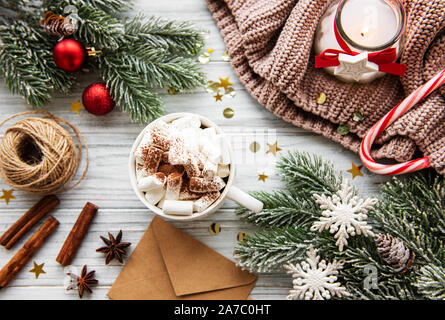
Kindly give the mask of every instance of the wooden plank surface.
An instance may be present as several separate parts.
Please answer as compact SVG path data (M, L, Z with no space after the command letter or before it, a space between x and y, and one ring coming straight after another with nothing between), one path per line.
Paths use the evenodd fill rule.
M84 204L89 201L100 206L100 210L81 246L73 265L80 266L85 264L96 271L100 284L91 295L86 295L85 299L107 299L106 294L123 265L113 262L108 266L104 266L104 256L94 251L102 245L99 236L109 232L117 233L121 228L124 232L124 241L132 242L129 252L133 250L153 217L153 213L143 206L131 189L127 169L128 156L132 143L144 126L131 123L127 115L116 110L107 116L97 117L81 109L80 116L70 111L70 102L79 100L83 89L92 82L98 79L97 75L80 75L78 85L69 95L57 95L46 109L76 125L86 137L90 154L90 169L86 179L76 190L60 195L61 203L53 215L62 223L33 259L39 264L45 263L44 269L46 273L35 279L33 274L28 272L32 267L32 260L8 286L0 291L0 299L77 299L76 293L64 291L64 269L54 261L58 252ZM162 17L193 21L199 27L208 31L205 49L212 48L211 63L202 66L209 80L216 80L220 77L230 77L237 94L234 98L224 97L222 102L218 102L202 88L192 93L174 96L162 93L168 112L192 112L204 115L215 121L231 137L233 149L238 156L235 185L245 190L271 190L283 187L273 169L275 159L271 154L265 155L266 143L278 142L282 154L288 150L303 150L312 152L334 162L337 169L350 177L346 170L351 169L351 162L360 163L358 156L346 150L339 145L312 133L292 126L277 118L249 96L240 83L230 65L222 59L222 53L225 48L222 38L203 0L181 0L147 1L135 1L134 12L142 11L147 15L154 14ZM257 229L239 221L234 214L235 204L228 200L219 211L201 220L183 223L175 222L175 225L225 256L233 260L232 254L238 232L243 231L251 233ZM261 274L252 294L253 299L284 299L291 285L291 277L282 273L272 274ZM0 201L0 232L4 232L14 221L40 198L15 190L13 194L16 198L10 201L9 206ZM0 119L30 109L19 96L12 96L2 83L0 89ZM354 183L363 195L374 194L384 178L371 175L363 169L364 177L355 178ZM26 236L10 252L0 246L0 266L4 265L25 242ZM210 234L207 227L214 222L220 223L222 231L217 237ZM258 141L262 149L253 157L248 148L252 141ZM230 119L224 118L223 111L227 106L235 110L235 116ZM265 183L258 180L258 174L264 172L269 176ZM7 185L0 181L0 188L9 189Z

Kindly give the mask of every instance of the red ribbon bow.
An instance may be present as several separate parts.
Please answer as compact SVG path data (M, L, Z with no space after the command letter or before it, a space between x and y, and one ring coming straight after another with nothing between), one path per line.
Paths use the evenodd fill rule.
M372 62L378 65L379 71L391 74L402 76L405 74L406 69L406 65L400 64L394 62L397 58L397 53L395 48L388 48L384 50L376 52L368 53L368 61ZM346 42L341 37L334 22L334 32L338 43L343 50L331 49L327 49L319 55L315 57L315 67L318 68L331 67L340 65L339 58L339 54L344 54L354 56L361 54L350 49Z

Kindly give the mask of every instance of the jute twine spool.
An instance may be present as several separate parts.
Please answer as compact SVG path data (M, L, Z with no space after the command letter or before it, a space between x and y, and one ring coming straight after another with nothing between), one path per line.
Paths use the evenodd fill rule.
M1 140L0 151L0 174L5 183L14 188L38 194L50 194L70 190L77 186L85 177L88 167L88 150L85 140L76 127L62 118L57 117L46 111L28 111L11 116L0 122L0 128L6 121L20 116L34 114L43 114L47 117L31 117L20 120L6 130ZM79 166L82 155L82 146L85 146L86 154L86 164L82 175L77 182L70 187L66 187L73 179ZM61 124L68 126L74 133L76 144L70 133Z

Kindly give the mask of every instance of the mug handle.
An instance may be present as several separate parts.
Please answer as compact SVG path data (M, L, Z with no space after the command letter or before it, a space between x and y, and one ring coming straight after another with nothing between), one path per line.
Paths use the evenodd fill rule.
M262 211L263 207L263 203L248 194L240 189L232 185L229 189L227 194L227 198L248 209L253 212L258 213Z

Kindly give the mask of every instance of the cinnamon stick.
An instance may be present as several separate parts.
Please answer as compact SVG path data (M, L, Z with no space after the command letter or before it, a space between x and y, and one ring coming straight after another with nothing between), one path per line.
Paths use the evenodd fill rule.
M71 264L84 237L99 207L89 202L87 202L73 227L60 251L58 256L56 259L57 262L64 266Z
M19 240L39 221L48 213L57 206L60 202L57 196L53 195L49 195L44 197L27 211L24 215L13 224L0 238L0 245L4 246L8 250Z
M25 265L30 259L44 243L48 236L51 235L59 224L58 220L51 216L50 216L25 244L5 266L0 271L0 289L6 286Z

